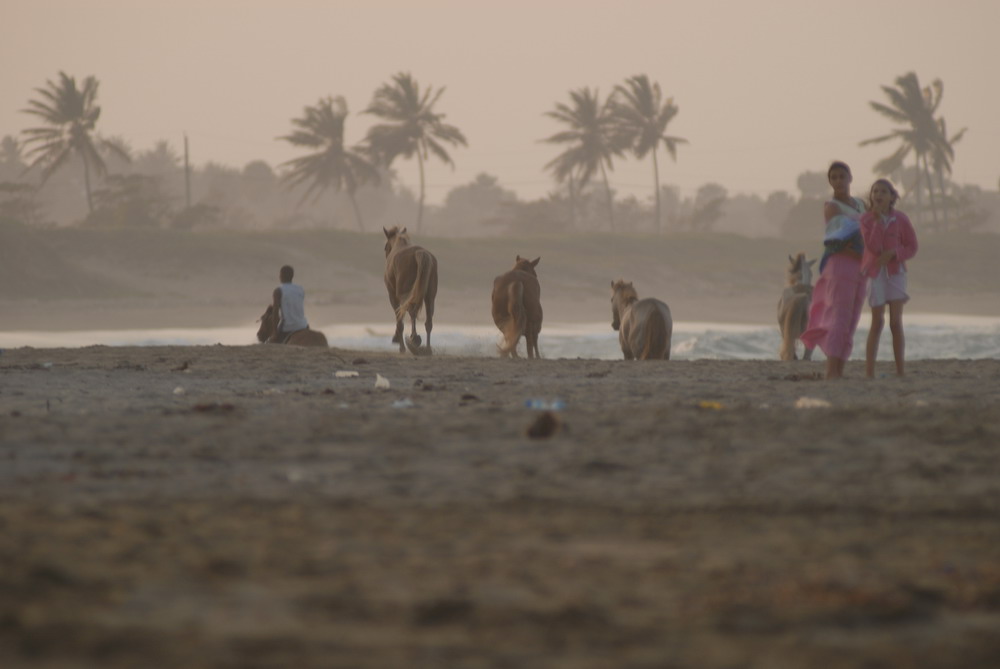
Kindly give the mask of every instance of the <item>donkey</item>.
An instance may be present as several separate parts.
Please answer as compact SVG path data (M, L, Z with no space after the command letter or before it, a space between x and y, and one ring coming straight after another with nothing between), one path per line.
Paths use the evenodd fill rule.
M395 226L388 230L383 228L386 239L385 248L386 264L384 278L390 302L395 314L396 328L392 341L399 344L399 351L404 354L408 348L414 355L428 355L432 354L431 335L433 324L434 306L438 285L437 261L434 255L422 247L411 244L406 228ZM421 348L421 338L416 331L416 319L422 306L425 310L426 347ZM403 343L404 319L408 313L411 318L411 334Z
M787 272L787 284L778 302L777 316L782 338L780 353L781 360L797 360L796 342L808 325L808 316L812 293L812 268L817 259L806 261L805 254L800 252L795 257L789 256L789 266ZM803 360L811 360L813 349L806 347L803 354Z
M532 261L517 255L514 267L509 271L495 278L492 294L492 314L495 323L504 336L504 343L497 346L501 357L517 357L516 349L521 336L525 337L528 358L539 358L538 345L538 336L541 330L543 313L540 301L540 287L535 269L541 257Z

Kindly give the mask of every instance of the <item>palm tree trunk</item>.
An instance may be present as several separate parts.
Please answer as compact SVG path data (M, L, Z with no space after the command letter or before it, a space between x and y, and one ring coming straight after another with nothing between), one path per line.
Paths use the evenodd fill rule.
M921 173L919 157L917 155L916 164L916 173L914 190L916 197L917 215L916 217L919 222L923 217L921 191Z
M577 228L577 216L576 218L577 211L576 194L575 181L573 175L569 174L569 201L570 207L571 229L576 230Z
M656 147L654 146L652 153L654 172L655 201L656 207L656 213L655 230L657 235L661 234L662 219L661 206L661 198L659 182L657 154Z
M83 160L85 183L85 188L88 206L88 213L93 213L93 202L88 160L83 156Z
M425 197L425 178L423 157L420 151L418 149L417 154L419 170L420 184L420 194L416 229L419 234L422 228L422 219Z
M359 231L364 232L364 227L361 212L356 200L355 195L353 190L349 190L348 193L349 197L355 216Z
M938 188L942 198L943 216L943 226L946 230L949 226L949 219L950 215L949 208L949 198L946 192L942 169L937 169Z
M933 186L933 182L931 178L930 167L928 158L925 153L923 157L924 166L923 170L925 183L927 184L927 189L930 202L932 217L933 219L934 229L940 229L940 224L938 218L937 204Z
M604 163L601 161L601 170L606 188L606 192L609 215L610 228L613 232L615 229L615 225L613 209L613 201L609 181Z

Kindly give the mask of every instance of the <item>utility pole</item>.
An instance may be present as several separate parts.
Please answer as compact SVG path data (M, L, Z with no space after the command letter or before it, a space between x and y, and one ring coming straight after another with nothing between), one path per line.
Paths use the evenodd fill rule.
M184 135L184 159L185 181L186 208L190 209L191 205L190 180L189 149L188 151L188 138L185 132Z

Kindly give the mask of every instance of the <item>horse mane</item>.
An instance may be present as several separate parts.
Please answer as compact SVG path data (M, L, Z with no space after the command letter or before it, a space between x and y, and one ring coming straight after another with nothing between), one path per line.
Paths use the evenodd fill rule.
M631 282L625 282L622 278L613 283L613 292L621 295L622 301L624 306L628 306L638 300L638 294Z
M411 246L411 241L409 235L405 227L401 228L397 225L387 229L383 228L387 240L386 249L387 251L397 246Z
M790 265L787 271L787 281L789 285L794 285L800 282L802 277L802 267L805 260L805 254L800 252L793 258L789 255Z

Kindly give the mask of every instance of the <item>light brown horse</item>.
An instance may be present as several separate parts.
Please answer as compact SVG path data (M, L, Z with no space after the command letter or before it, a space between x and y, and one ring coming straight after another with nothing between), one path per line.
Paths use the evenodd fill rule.
M779 353L781 360L797 360L796 343L802 333L808 327L808 316L812 293L812 267L817 260L806 261L805 254L800 252L796 257L789 256L789 266L787 272L787 284L778 302L777 317L782 337L782 344ZM812 348L804 348L803 360L811 360Z
M303 346L319 346L328 347L328 342L324 334L318 330L305 329L294 332L287 336L283 341L279 341L276 335L277 331L277 314L272 304L268 306L266 310L259 320L261 324L256 336L261 343L279 343Z
M388 230L383 228L386 238L385 248L386 264L384 278L390 302L396 318L396 329L392 341L399 344L400 353L409 349L414 355L428 355L432 354L431 335L433 324L434 306L438 285L437 261L433 254L419 246L412 245L405 227L401 229L396 226ZM426 346L421 348L421 338L416 331L416 319L423 306L425 315ZM404 318L408 313L411 321L411 335L403 342Z
M619 340L622 351L626 360L669 359L672 334L672 318L668 305L655 298L639 299L632 283L619 280L611 282L612 294L612 328L619 332Z
M492 313L494 321L504 336L504 343L497 346L502 357L517 357L517 346L521 336L525 337L528 358L539 358L538 339L542 324L543 313L540 301L540 287L535 269L541 257L532 261L517 255L514 267L509 271L495 278L492 294Z

